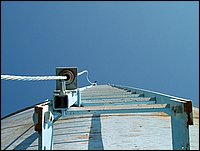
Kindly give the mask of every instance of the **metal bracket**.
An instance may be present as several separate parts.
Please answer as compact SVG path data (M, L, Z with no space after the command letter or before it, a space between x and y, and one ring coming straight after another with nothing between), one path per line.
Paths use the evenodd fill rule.
M69 108L79 100L80 100L79 98L80 93L78 89L74 89L76 90L65 90L64 93L60 93L60 91L56 90L55 92L54 90L54 94L53 109L56 110L67 110ZM80 105L80 101L78 102Z
M64 111L71 107L76 102L77 102L79 96L78 92L77 79L77 68L67 67L60 67L56 68L56 75L60 75L65 76L68 78L64 80L57 80L56 83L56 89L54 92L54 98L53 105L53 109L57 111L61 111L63 113L64 113L63 110ZM80 104L80 101L77 103Z
M38 149L41 150L52 150L53 148L53 122L57 120L60 115L65 116L66 110L67 110L73 105L77 102L77 106L81 107L81 91L82 89L77 88L77 68L58 67L60 68L56 68L56 75L66 76L68 78L64 80L57 80L56 83L56 89L54 92L54 99L51 101L46 100L46 102L39 105L36 105L34 109L33 119L35 126L35 131L39 132L38 145Z
M53 148L53 124L54 116L53 116L50 104L50 102L45 102L45 103L38 105L35 106L34 111L35 111L33 115L33 119L35 126L35 132L36 130L39 134L38 143L38 149L41 150L52 150Z

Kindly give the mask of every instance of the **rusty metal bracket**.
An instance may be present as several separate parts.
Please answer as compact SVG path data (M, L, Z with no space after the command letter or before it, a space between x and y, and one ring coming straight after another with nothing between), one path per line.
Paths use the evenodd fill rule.
M51 106L49 101L42 104L38 105L35 106L34 111L35 111L33 115L33 119L35 126L35 132L36 130L39 134L38 143L38 149L41 150L52 150L53 148L53 125L54 115L53 115Z

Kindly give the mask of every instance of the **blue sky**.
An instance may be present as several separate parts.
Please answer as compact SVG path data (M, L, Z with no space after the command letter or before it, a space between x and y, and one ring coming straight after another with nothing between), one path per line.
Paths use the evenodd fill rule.
M119 2L54 2L29 2L1 2L1 74L24 75L55 75L56 67L63 66L71 66L78 67L79 72L85 69L89 70L89 76L91 81L97 80L99 84L118 84L147 89L193 100L193 105L199 106L199 6L199 2L137 2L133 1ZM52 97L55 86L55 81L36 81L32 82L10 81L5 81L1 80L1 117L23 108L43 101ZM84 75L78 78L80 87L88 84Z

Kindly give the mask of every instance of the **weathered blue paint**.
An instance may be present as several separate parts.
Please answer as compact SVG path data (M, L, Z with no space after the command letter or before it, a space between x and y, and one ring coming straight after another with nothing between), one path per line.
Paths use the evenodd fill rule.
M143 97L143 94L136 94L122 95L122 94L119 96L111 97L111 98L103 96L104 97L98 97L98 96L94 98L89 97L85 97L81 99L83 100L105 100L117 98L134 98Z
M70 110L66 111L65 115L67 116L72 115L76 115L91 114L111 114L126 113L141 113L156 112L164 112L164 113L168 111L170 109L166 108L138 108L136 109L101 109L103 110L98 109L94 110L96 109L91 110L93 109L83 110L74 110L68 109Z
M129 101L125 102L115 102L101 103L94 103L96 102L88 103L82 103L83 106L107 106L120 105L124 105L139 104L155 104L155 101Z

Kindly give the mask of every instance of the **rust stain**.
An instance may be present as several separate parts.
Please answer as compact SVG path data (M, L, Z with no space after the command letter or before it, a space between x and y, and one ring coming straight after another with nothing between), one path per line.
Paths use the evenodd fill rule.
M184 104L184 112L187 114L188 118L187 123L187 127L189 125L193 125L192 112L192 101L186 101Z
M84 139L89 139L89 135L87 134L83 135L80 135L75 138Z
M36 106L35 109L35 113L37 113L38 117L38 122L35 126L35 131L39 131L37 132L41 134L42 130L42 112L43 108L39 106Z
M43 133L42 132L42 117L43 119L42 115L44 106L48 105L47 106L49 105L49 102L46 102L35 106L35 108L34 108L36 115L37 113L38 118L38 122L35 126L35 131L38 131L39 134Z

